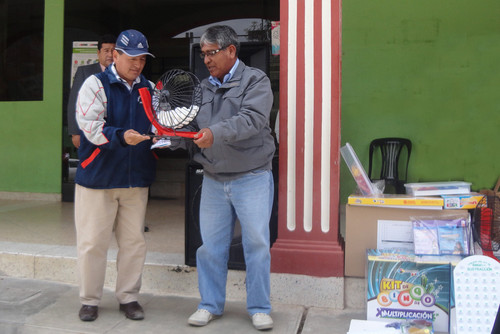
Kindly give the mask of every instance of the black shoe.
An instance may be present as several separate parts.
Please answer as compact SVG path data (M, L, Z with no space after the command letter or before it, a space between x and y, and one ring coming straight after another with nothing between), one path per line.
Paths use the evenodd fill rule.
M124 312L126 317L127 318L133 320L140 320L144 319L144 311L140 304L136 301L125 304L120 304L120 311Z
M82 306L79 312L79 317L81 321L93 321L97 319L98 315L98 306L82 305Z

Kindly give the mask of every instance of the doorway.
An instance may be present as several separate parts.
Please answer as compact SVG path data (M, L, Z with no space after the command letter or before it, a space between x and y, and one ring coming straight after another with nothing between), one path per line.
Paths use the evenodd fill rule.
M279 106L279 56L271 55L270 22L279 20L279 0L217 0L213 1L197 0L186 0L112 1L104 2L96 0L90 0L85 2L65 1L64 47L63 84L64 88L63 113L63 151L71 162L63 168L63 183L62 196L64 201L72 201L74 188L73 178L77 151L73 146L67 131L67 101L70 89L73 41L96 41L101 35L109 33L117 36L122 31L128 29L137 29L145 34L155 58L149 58L143 73L150 80L154 82L164 73L171 69L180 69L190 71L198 75L201 81L206 75L205 70L197 61L198 43L205 26L220 23L231 25L241 38L244 62L248 65L263 69L270 77L275 98L270 122L273 130ZM160 159L157 170L157 180L151 188L150 195L157 205L159 201L169 201L165 208L175 202L184 205L186 197L186 169L189 162L188 152L181 150L162 150L159 154ZM167 225L164 232L180 234L178 238L184 240L184 229L175 228L169 229ZM184 245L175 253L184 253ZM179 219L185 220L183 212Z

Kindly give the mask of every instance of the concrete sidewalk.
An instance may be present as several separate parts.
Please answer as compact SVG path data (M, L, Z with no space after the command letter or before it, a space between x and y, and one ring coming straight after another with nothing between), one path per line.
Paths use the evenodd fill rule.
M112 291L106 289L99 310L99 318L93 322L83 322L79 320L78 313L80 306L78 298L78 288L74 285L38 280L7 277L0 277L0 334L28 334L111 333L218 333L259 333L254 328L246 311L244 302L229 301L226 305L226 312L222 318L215 320L205 327L192 327L187 324L188 317L196 310L199 299L187 297L141 294L139 301L145 309L146 317L143 321L134 321L127 319L118 310L118 305ZM365 310L340 310L312 307L307 309L302 306L279 304L273 304L272 316L275 324L272 333L294 334L298 333L339 334L347 333L351 319L366 319Z
M139 300L146 312L146 319L139 321L128 320L118 310L118 305L112 291L116 281L116 257L117 247L114 238L109 250L105 285L106 289L100 306L99 317L95 322L87 323L79 321L78 314L80 306L77 287L75 234L73 219L73 203L35 200L0 200L0 329L0 334L123 333L259 333L253 327L246 311L245 271L230 270L228 275L226 312L223 317L202 328L189 327L187 318L196 310L199 300L196 268L184 265L184 211L184 200L149 200L146 223L150 230L146 235L148 252L143 274L142 291ZM339 277L314 277L310 276L272 273L271 278L271 300L275 325L272 333L294 334L299 333L315 333L346 334L352 319L366 319L364 296L364 280Z

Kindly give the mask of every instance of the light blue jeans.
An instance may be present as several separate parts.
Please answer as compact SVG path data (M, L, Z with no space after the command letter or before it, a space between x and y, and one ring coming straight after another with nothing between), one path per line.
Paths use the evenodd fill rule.
M246 266L246 276L247 310L250 315L257 313L270 313L271 309L270 300L270 239L269 222L272 208L274 189L272 172L268 170L262 170L249 173L235 180L224 182L220 182L205 176L203 180L200 208L200 228L203 244L197 251L197 263L198 279L201 301L198 308L207 310L213 314L220 315L224 312L228 268L229 250L233 235L236 218L239 219L242 231L242 241Z

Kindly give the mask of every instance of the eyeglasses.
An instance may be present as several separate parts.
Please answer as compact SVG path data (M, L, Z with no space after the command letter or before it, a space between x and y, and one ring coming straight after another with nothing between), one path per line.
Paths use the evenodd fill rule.
M205 52L201 52L199 55L201 59L205 59L205 57L212 57L216 55L218 53L227 48L220 48L222 49L212 50L208 51L204 53Z

